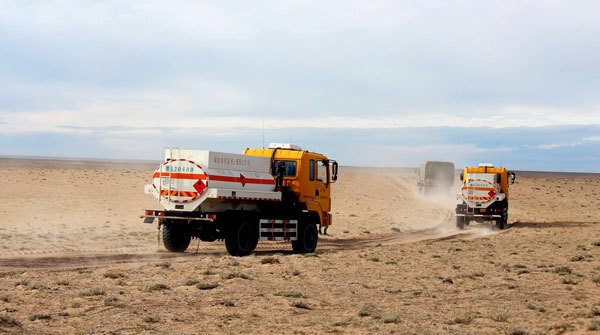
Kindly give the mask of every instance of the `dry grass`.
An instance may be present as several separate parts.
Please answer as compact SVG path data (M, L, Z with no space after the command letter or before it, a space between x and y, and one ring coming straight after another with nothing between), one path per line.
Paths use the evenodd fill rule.
M79 296L82 297L101 296L102 296L106 294L105 291L99 288L90 288L92 289L87 289L83 291L79 292Z
M196 283L196 288L198 288L200 290L211 290L218 287L219 286L218 283L198 283L197 285Z
M22 327L21 323L11 316L6 313L1 313L0 316L0 327Z

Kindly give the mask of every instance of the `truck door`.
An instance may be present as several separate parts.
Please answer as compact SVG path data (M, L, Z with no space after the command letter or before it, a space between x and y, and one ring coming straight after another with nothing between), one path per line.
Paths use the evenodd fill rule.
M316 170L315 191L315 201L319 202L320 205L323 212L330 212L330 177L329 162L326 160L315 160Z

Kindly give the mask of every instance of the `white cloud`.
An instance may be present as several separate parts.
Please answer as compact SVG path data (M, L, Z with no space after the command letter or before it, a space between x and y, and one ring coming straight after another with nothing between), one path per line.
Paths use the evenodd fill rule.
M217 94L207 93L203 96L147 94L128 101L94 101L78 106L74 109L27 112L0 113L0 129L8 134L40 132L61 133L89 133L93 131L128 134L156 132L162 129L171 129L182 132L204 129L217 133L235 129L261 129L263 125L263 118L255 116L220 116L223 111L241 111L252 108L259 104L249 96L233 91L228 93L224 90ZM539 108L534 109L514 107L497 112L462 112L455 115L424 111L420 113L411 112L394 117L388 116L319 116L320 112L309 113L296 117L266 117L264 124L266 129L311 128L354 129L390 129L410 127L488 127L493 128L516 127L539 127L569 124L574 125L587 125L600 124L594 113L582 113L575 115L568 115L568 122L562 118L564 111L553 109L544 110ZM553 149L561 146L576 145L580 143L539 145L539 149ZM597 138L589 138L585 141L597 140Z
M550 150L567 147L574 147L586 144L590 142L596 142L600 141L600 136L592 136L590 137L586 137L579 141L564 143L546 144L538 145L537 148L540 149L546 150Z

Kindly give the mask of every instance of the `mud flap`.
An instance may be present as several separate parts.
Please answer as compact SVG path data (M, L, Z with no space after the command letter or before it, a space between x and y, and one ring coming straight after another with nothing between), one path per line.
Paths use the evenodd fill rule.
M155 218L156 217L145 217L143 222L147 224L152 224L154 222Z

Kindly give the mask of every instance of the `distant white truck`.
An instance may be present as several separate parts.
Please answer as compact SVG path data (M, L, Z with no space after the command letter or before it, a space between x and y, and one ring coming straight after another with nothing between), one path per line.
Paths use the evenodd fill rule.
M455 173L455 168L454 163L450 162L436 161L423 161L420 165L416 172L418 177L417 185L419 192L425 194L436 191L439 192L449 192L454 183Z

